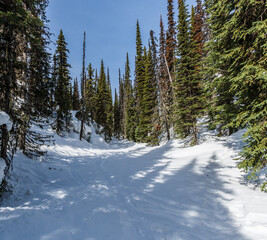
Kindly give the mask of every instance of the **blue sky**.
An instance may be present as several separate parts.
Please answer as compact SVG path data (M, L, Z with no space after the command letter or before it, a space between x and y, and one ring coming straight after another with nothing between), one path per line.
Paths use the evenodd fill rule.
M159 27L160 15L162 15L166 30L167 24L167 0L74 0L51 0L47 9L47 16L50 21L49 26L51 31L54 35L51 39L56 42L60 29L62 29L68 44L69 53L69 62L72 66L71 71L71 76L80 78L82 63L82 50L83 32L86 31L86 66L91 62L94 68L100 68L101 59L103 59L106 68L109 67L110 71L111 81L113 89L118 87L118 70L120 67L123 73L127 51L128 51L131 65L131 78L134 79L135 38L136 30L136 21L139 20L141 31L143 44L147 45L150 30L154 30L157 37L159 33ZM195 1L191 0L186 2L190 5L189 10ZM175 3L176 21L177 19L177 0ZM51 47L53 53L55 49L53 43Z

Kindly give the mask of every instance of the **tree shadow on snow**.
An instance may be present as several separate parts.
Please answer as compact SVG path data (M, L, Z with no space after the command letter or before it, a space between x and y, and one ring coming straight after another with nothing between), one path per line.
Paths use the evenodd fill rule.
M194 158L181 168L172 165L173 161L168 160L166 157L164 162L164 153L159 155L160 151L155 150L155 156L154 165L150 167L146 166L147 172L136 176L129 185L140 184L139 190L143 184L143 190L132 195L131 204L142 218L136 219L136 223L142 229L143 237L149 239L204 240L246 240L249 239L239 233L239 228L235 223L229 211L222 203L233 200L232 191L224 186L224 182L220 179L219 170L222 167L217 160L216 154L212 155L207 165L203 166L201 170L196 171L198 159ZM146 156L143 156L135 160L140 161L144 160ZM150 237L152 233L155 237Z

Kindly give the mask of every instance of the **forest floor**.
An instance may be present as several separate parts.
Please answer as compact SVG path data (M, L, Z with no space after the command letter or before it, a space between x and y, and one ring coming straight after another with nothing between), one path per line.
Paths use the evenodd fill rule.
M91 143L78 141L78 134L73 133L63 138L55 135L55 144L47 148L47 155L41 160L31 160L18 152L15 157L11 181L13 188L12 194L8 195L0 205L0 240L140 240L265 240L267 235L267 194L248 184L244 181L244 176L236 166L236 158L242 146L242 132L237 133L230 137L218 138L206 132L202 137L202 143L196 146L183 148L184 141L173 140L158 147L148 147L144 144L139 144L123 141L113 141L110 145L93 135Z

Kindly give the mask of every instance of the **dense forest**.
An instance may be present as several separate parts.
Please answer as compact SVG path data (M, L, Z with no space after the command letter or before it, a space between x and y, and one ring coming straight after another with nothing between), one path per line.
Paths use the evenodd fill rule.
M241 153L238 166L246 171L256 172L267 165L267 3L263 0L239 0L233 1L219 0L196 0L196 4L190 10L184 0L178 0L178 20L175 12L173 0L167 0L167 9L168 23L159 18L160 31L158 35L151 29L149 43L145 46L141 34L142 23L137 20L136 27L136 46L135 69L130 69L130 60L127 52L122 60L125 66L118 74L119 88L112 92L109 70L102 60L100 69L86 63L86 32L81 42L83 46L82 73L79 79L70 77L69 51L63 29L59 33L55 52L51 53L49 47L51 34L49 30L46 15L47 0L2 0L0 4L0 111L5 112L13 124L10 130L6 124L0 125L0 156L6 163L5 175L10 174L14 154L18 149L31 158L44 154L40 147L52 140L49 135L42 135L33 130L33 126L41 127L50 123L58 135L63 136L71 129L71 113L75 112L81 124L80 139L85 138L84 131L85 124L98 123L100 133L108 143L113 137L148 144L152 146L159 145L162 134L169 140L175 138L183 138L188 140L188 145L198 145L199 119L205 117L209 124L209 128L217 131L218 136L230 135L242 128L248 128L244 137L246 143ZM1 190L7 186L6 178L2 183Z

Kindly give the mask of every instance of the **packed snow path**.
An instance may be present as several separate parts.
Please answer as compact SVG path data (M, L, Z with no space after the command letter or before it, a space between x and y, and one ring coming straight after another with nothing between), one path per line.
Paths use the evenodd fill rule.
M13 194L0 205L0 240L7 240L150 240L240 240L244 239L259 240L267 239L267 194L252 189L242 183L241 173L235 166L233 159L236 155L239 148L240 141L238 137L218 141L210 140L198 146L187 148L182 148L182 142L172 141L163 146L155 148L147 147L143 144L121 143L111 145L103 144L93 145L86 142L80 142L75 138L57 138L56 145L49 148L48 158L41 162L34 161L26 158L19 154L16 157L12 181L14 186Z

